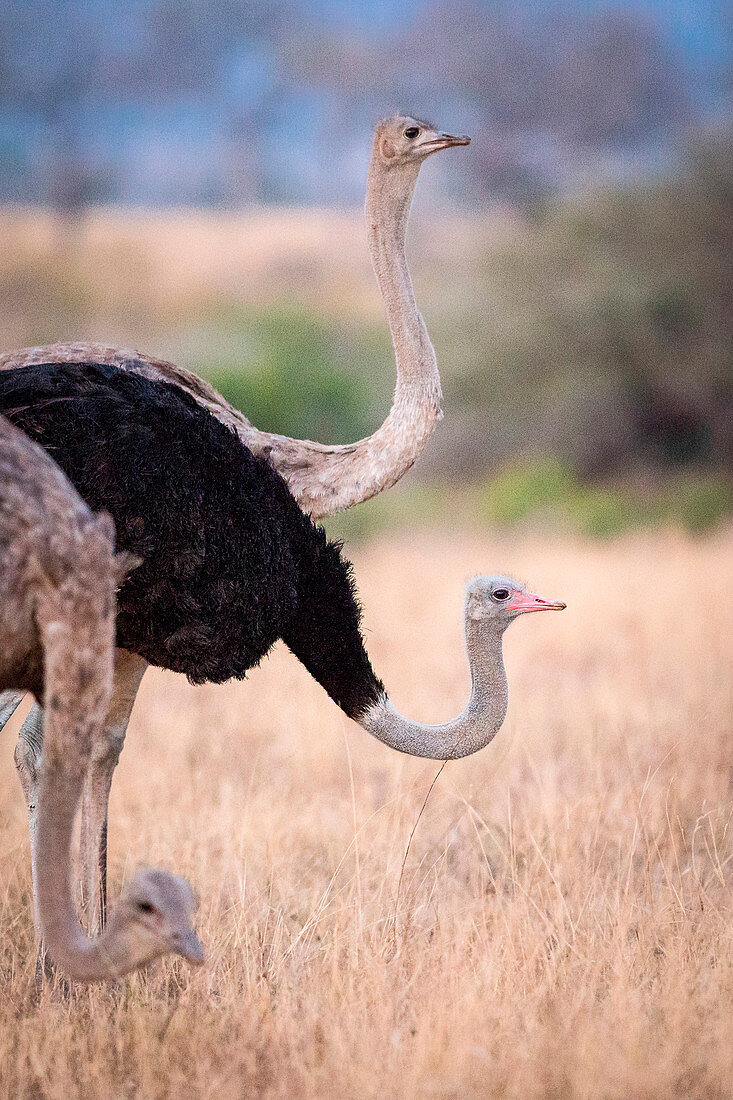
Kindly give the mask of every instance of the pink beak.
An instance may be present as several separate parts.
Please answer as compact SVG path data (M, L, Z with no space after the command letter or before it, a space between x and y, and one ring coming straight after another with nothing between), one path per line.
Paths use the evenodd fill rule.
M531 593L522 593L517 591L511 598L509 602L504 605L506 610L513 610L523 613L547 610L555 610L559 611L565 609L567 605L563 602L546 600L538 596Z

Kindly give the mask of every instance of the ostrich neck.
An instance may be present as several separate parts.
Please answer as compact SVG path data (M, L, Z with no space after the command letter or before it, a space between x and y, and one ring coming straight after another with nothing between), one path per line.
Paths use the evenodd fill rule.
M417 308L405 250L408 219L418 172L417 167L384 170L374 154L368 176L365 212L370 253L379 289L384 303L394 351L396 368L396 386L392 408L383 425L370 437L362 442L365 463L377 492L389 487L413 464L441 414L442 395L436 356L423 319Z
M80 982L90 982L121 976L146 960L134 958L134 945L129 942L124 930L117 927L114 912L104 931L94 939L87 937L80 926L72 896L70 874L71 843L74 819L84 780L84 772L81 768L72 770L59 764L45 767L39 799L37 888L39 909L45 942L56 965L71 979ZM79 730L70 729L70 736L74 737ZM47 722L51 715L46 711Z
M369 247L378 284L385 306L395 354L397 382L392 407L383 424L370 436L352 444L331 446L248 429L241 436L253 452L264 455L285 479L301 508L315 518L321 518L370 498L396 483L418 458L441 413L441 388L435 353L424 322L417 308L405 253L407 223L418 170L416 166L385 169L374 152L369 170L365 210Z
M131 941L129 929L112 916L104 932L92 940L80 928L71 890L71 851L73 827L90 756L106 714L110 696L112 651L111 642L112 621L110 616L107 638L91 624L88 629L46 631L44 639L46 674L43 763L37 810L37 891L39 915L45 941L54 961L70 979L85 982L117 977L150 960L140 955L140 947ZM80 686L82 678L89 683Z
M443 760L464 757L482 749L492 740L504 721L508 702L508 691L502 651L503 630L495 622L466 618L466 644L472 681L470 698L465 708L456 718L441 724L431 725L414 722L400 715L385 696L367 710L359 721L367 731L392 748L411 755Z
M415 165L384 167L375 146L369 168L365 210L371 258L385 307L395 354L397 381L392 407L384 423L370 436L351 444L329 445L257 429L207 382L185 370L128 349L114 349L95 344L65 344L32 348L0 357L0 371L47 362L107 364L180 386L238 435L252 452L265 458L284 479L300 507L314 519L326 517L372 497L395 484L415 462L442 413L440 381L434 349L416 304L405 252L407 223L419 166Z
M384 302L395 354L397 373L397 396L416 389L426 399L441 399L440 383L435 354L423 320L417 308L405 251L407 226L418 171L417 167L385 169L374 154L368 176L365 212L370 253L379 288Z
M490 742L504 721L508 699L507 683L502 654L503 625L493 618L472 615L470 600L465 615L465 638L472 682L470 698L463 712L451 721L438 725L426 725L403 718L393 707L368 658L360 628L360 611L351 577L340 561L338 547L323 540L314 547L304 543L298 563L298 611L281 635L286 644L347 715L388 746L409 754L437 759L457 758L476 752Z

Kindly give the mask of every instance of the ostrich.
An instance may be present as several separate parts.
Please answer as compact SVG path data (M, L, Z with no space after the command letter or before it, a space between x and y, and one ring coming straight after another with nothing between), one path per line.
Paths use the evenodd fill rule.
M98 344L70 343L23 349L0 356L0 370L52 362L113 365L154 379L175 383L236 433L252 453L263 456L281 474L301 508L317 520L369 499L394 484L413 466L441 415L441 383L434 350L416 302L405 252L406 232L412 198L421 165L427 157L443 149L470 144L470 138L442 133L423 120L397 115L380 122L375 129L367 180L365 211L371 259L386 310L395 356L397 380L392 409L376 433L352 444L330 446L258 430L205 380L172 364L143 355L132 349L111 349Z
M92 509L106 509L114 517L119 547L143 559L119 591L116 642L130 658L183 672L195 683L244 677L280 637L346 714L388 746L413 755L441 759L464 757L489 743L503 723L507 706L507 686L502 657L502 639L505 628L523 612L564 608L564 604L540 599L506 576L476 577L468 584L465 609L466 643L472 678L471 696L465 710L451 722L432 726L407 720L393 708L369 661L360 632L360 613L349 566L339 550L298 506L281 477L182 389L105 365L47 364L0 374L0 411L48 449ZM104 850L108 796L118 749L100 759L90 796L89 817L95 852ZM38 736L36 727L20 736Z
M392 408L384 423L372 436L347 446L327 446L306 440L297 440L257 430L204 380L171 364L144 356L130 349L115 350L94 344L66 344L29 348L0 357L0 370L62 362L90 366L107 364L160 381L172 382L234 431L251 453L263 457L281 474L301 508L316 520L369 498L394 484L414 463L440 416L441 389L435 354L423 319L417 309L405 253L406 230L413 192L423 160L440 150L469 143L469 138L440 132L423 120L398 115L380 122L375 129L368 174L365 210L371 258L385 306L395 353L397 381ZM117 649L107 745L108 760L93 762L83 796L81 845L82 899L90 914L92 931L98 926L97 912L105 907L106 824L102 827L101 848L98 853L98 823L89 822L89 804L102 802L100 791L107 783L124 742L125 732L147 663L139 654ZM27 743L40 742L42 714L36 705L26 721L24 736ZM95 902L99 882L102 892ZM0 728L4 719L0 706Z
M46 713L44 757L41 778L26 768L24 788L29 802L36 910L35 921L56 964L71 980L86 981L117 977L173 950L194 962L203 961L203 948L189 925L195 897L186 880L163 871L140 869L120 897L103 935L91 941L80 930L70 891L71 833L89 759L104 741L106 713L112 689L115 589L129 565L129 555L112 555L112 524L108 516L94 517L48 454L0 416L0 698L7 699L14 689L27 689L43 700Z

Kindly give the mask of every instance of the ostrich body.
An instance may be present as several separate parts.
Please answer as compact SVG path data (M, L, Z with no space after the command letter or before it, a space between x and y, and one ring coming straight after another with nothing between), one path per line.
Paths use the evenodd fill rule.
M264 459L251 453L235 435L179 388L107 366L48 364L0 374L0 410L50 451L92 509L107 509L115 520L119 546L143 559L121 588L118 599L117 644L130 655L186 674L194 683L243 677L280 637L347 715L390 747L415 755L440 759L463 757L488 744L502 724L507 708L507 688L502 657L502 634L514 617L526 610L559 609L565 605L539 600L505 577L475 578L467 587L466 639L472 677L471 697L465 711L451 722L433 727L410 721L394 710L368 659L360 631L360 615L349 568L339 550L297 505L283 480ZM97 822L105 822L109 784L95 794L90 811Z
M417 308L405 252L407 225L413 193L423 160L439 150L469 144L470 138L439 132L428 123L404 115L380 121L375 130L368 174L365 210L371 259L385 306L395 354L397 380L392 408L383 424L373 435L351 444L331 446L258 430L242 413L232 407L208 382L172 364L129 349L111 349L98 344L70 343L23 349L0 356L0 370L52 362L113 365L158 380L174 383L234 431L253 454L262 456L281 474L301 508L317 520L366 500L396 483L417 459L441 414L441 387L435 354L424 322Z
M95 517L47 453L0 416L0 700L6 712L27 689L43 700L46 713L44 756L39 780L37 755L17 760L29 795L32 791L31 841L36 905L35 917L53 960L70 979L88 981L119 976L171 950L200 962L203 950L189 924L194 896L187 881L163 871L141 870L122 894L103 934L92 941L81 932L71 895L70 870L72 828L89 760L106 737L106 715L112 688L116 586L128 563L124 554L113 559L112 524L108 517Z

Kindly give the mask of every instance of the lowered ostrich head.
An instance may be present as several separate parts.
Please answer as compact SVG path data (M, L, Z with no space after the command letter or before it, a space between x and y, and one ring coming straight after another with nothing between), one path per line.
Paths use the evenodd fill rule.
M124 936L131 956L136 958L138 966L168 952L178 954L194 965L204 963L204 948L192 926L193 917L198 908L198 897L186 878L154 868L142 867L137 870L132 880L120 895L110 920L110 932Z
M90 939L83 932L76 917L71 897L68 870L59 859L49 862L48 855L60 856L56 850L49 854L48 847L54 845L53 820L41 819L41 838L45 843L39 864L39 902L42 931L51 957L68 978L81 982L116 979L169 953L178 954L195 966L204 962L204 949L193 928L193 917L198 905L196 894L184 878L166 871L145 867L138 870L131 881L121 893L106 926L99 936ZM69 817L64 820L58 847L67 844L66 820L74 820ZM45 816L46 809L42 802L41 809Z

